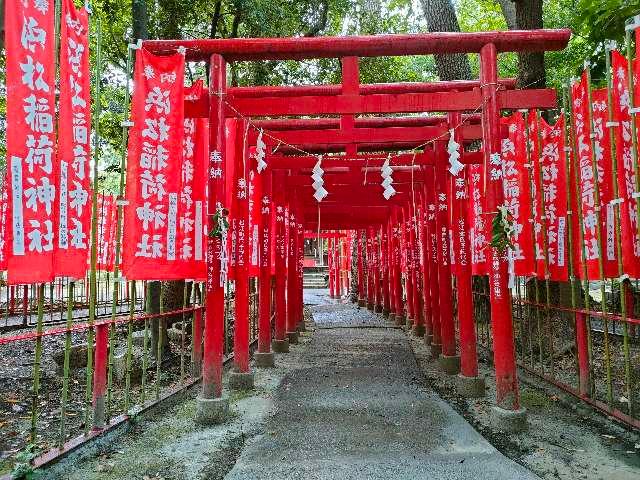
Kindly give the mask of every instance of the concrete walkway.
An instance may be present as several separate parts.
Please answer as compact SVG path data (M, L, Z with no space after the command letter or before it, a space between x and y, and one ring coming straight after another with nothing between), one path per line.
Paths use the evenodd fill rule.
M265 433L249 440L226 479L294 479L298 480L327 479L477 479L538 479L535 475L500 454L459 415L434 393L422 385L421 376L403 331L392 327L379 316L354 306L329 299L327 290L305 292L305 302L311 305L317 329L309 345L301 365L287 373L274 398L275 413L266 420Z

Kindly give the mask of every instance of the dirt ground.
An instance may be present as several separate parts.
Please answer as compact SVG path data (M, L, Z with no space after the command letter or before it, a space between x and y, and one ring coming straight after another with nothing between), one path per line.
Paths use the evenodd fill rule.
M545 479L576 480L631 480L640 478L640 436L621 427L613 421L590 409L574 398L541 384L534 378L520 372L521 388L521 402L528 412L529 429L526 433L508 435L492 427L490 414L495 394L495 380L492 367L486 358L482 359L479 366L481 375L485 377L487 385L486 398L469 400L457 395L455 391L455 378L443 374L429 357L429 348L424 345L423 339L409 334L416 358L425 376L425 381L445 399L500 451Z

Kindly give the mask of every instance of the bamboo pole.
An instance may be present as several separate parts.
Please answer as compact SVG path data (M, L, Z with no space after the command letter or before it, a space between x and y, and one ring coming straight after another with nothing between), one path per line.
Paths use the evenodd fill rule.
M85 431L88 432L90 423L90 410L92 399L93 371L93 350L95 314L97 289L96 278L97 252L97 201L98 179L98 167L100 151L100 135L99 120L101 112L101 105L102 45L102 34L101 19L96 17L96 45L94 89L94 122L95 142L93 156L93 174L91 240L89 283L90 294L89 301L89 327L87 331L87 379L85 400L86 404L85 413Z
M577 161L577 140L573 132L575 132L575 120L572 109L570 109L570 134L573 162L573 167L576 172L575 178L576 186L575 191L579 228L579 239L581 247L583 259L587 257L587 253L584 238L584 223L582 213L581 187L578 175L578 169L575 164ZM584 391L589 392L588 395L593 395L594 387L592 368L593 348L591 334L591 316L587 316L585 320L586 325L580 327L586 329L589 372L588 385L584 385ZM585 309L591 311L591 298L589 292L589 282L586 262L582 262L583 289ZM579 330L577 325L576 331Z
M45 284L38 284L37 313L37 324L36 331L38 335L36 339L33 375L32 405L31 414L31 428L30 435L31 443L35 443L37 436L37 427L39 400L40 378L40 371L42 352L42 336L43 328Z
M70 369L71 333L70 329L73 323L73 294L75 282L70 280L68 288L67 307L67 321L66 323L67 331L65 335L65 348L63 370L63 383L61 399L60 431L58 445L60 447L64 444L65 436L66 407L67 407L69 383Z
M568 262L569 278L571 289L571 307L575 310L578 305L578 290L580 286L579 280L575 273L574 268L573 244L574 240L573 223L572 218L574 214L571 207L571 180L573 172L572 169L571 155L567 154L565 157L566 179L567 203L567 218ZM565 123L563 131L564 142L566 146L572 145L571 129L568 130L569 123L566 120L569 115L569 96L566 88L563 88L562 106L565 114ZM583 321L584 314L574 313L573 317L574 329L576 333L576 345L578 342L577 331L578 327L578 323ZM580 378L579 346L577 345L575 357L577 369L579 373L579 385L581 382ZM583 245L583 240L579 239L580 245ZM582 232L579 232L580 237L582 238Z
M622 253L621 224L621 217L620 202L614 202L614 227L616 243L617 264L619 279L620 303L623 333L623 347L625 367L625 393L628 400L628 412L631 416L633 411L632 380L628 324L628 315L625 288L623 280L624 273ZM610 153L612 161L613 195L614 199L619 199L617 159L616 157L615 134L613 121L613 98L612 91L613 87L612 80L610 48L605 48L605 67L607 82L607 92L608 114L610 145Z
M595 204L599 206L597 210L598 216L598 220L596 223L596 234L599 252L598 259L598 267L600 280L601 306L603 327L604 333L605 363L607 382L607 403L611 406L613 401L612 370L610 356L609 331L609 324L605 293L606 295L603 255L600 207L599 180L593 135L591 141L592 172L594 180L594 190ZM588 63L585 67L587 83L586 87L588 100L588 120L590 127L590 132L594 131L591 85L591 75Z
M554 378L554 363L553 359L554 355L553 341L554 337L553 330L553 322L551 317L550 280L549 257L549 251L548 234L546 224L547 217L544 196L543 180L542 165L538 170L540 186L539 198L541 207L542 230L544 254L543 258L545 282L545 302L546 318L549 335L548 334L549 341L550 353L549 357L550 361L550 374ZM536 110L537 136L537 142L539 162L542 150L540 127L540 113ZM543 351L540 354L542 360Z
M534 261L536 277L534 279L534 292L536 305L535 309L536 315L537 337L538 343L538 359L542 373L544 374L543 347L541 334L542 322L540 314L540 283L538 279L538 252L536 239L535 222L533 227L535 256ZM535 163L540 159L534 159L530 147L529 137L531 133L529 127L529 111L524 112L526 147L526 151L529 165L531 166L529 170L529 177L530 191L536 191L536 199L539 205L543 206L542 184L540 184L540 189L536 189L534 175ZM529 328L529 337L531 357L531 363L533 367L533 348L531 344L531 328ZM531 214L534 222L538 212L534 209L532 200L531 205ZM546 229L540 232L546 238ZM535 143L539 146L538 138ZM545 262L545 274L546 272L546 260ZM542 217L545 214L541 213ZM537 128L539 131L539 124Z
M133 343L133 322L135 314L136 298L136 281L130 281L129 285L131 289L130 301L129 310L130 308L129 317L129 321L127 327L127 341L126 362L125 366L126 370L125 377L126 375L125 384L125 412L129 412L130 404L131 374Z

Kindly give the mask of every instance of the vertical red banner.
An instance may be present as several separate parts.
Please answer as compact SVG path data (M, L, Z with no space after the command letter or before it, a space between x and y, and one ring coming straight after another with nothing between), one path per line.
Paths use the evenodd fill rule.
M5 271L7 267L6 246L7 246L6 241L8 200L7 189L3 179L0 179L2 183L0 187L0 272Z
M574 83L571 88L573 115L574 115L575 161L578 180L582 223L582 231L584 242L578 252L581 264L586 266L586 271L588 279L599 279L601 274L599 264L601 257L605 268L603 274L617 276L617 270L615 262L606 262L606 220L608 213L612 222L613 209L611 204L604 203L608 192L610 192L611 171L609 162L608 176L605 181L605 156L601 142L604 137L605 124L606 120L598 126L592 131L589 110L589 95L586 71L579 81ZM597 198L596 187L600 193L604 193L604 198ZM575 274L582 276L584 272L581 266ZM593 159L595 155L596 167L594 172ZM601 243L598 238L598 229L600 229ZM606 101L603 107L606 117ZM592 100L597 101L595 95ZM603 229L603 218L605 223Z
M60 82L58 144L59 181L58 252L55 257L55 271L57 275L83 279L86 273L90 239L92 204L90 165L91 150L90 145L91 121L88 25L88 13L85 8L76 9L73 0L63 0L60 36Z
M248 218L249 222L248 227L248 260L249 276L258 278L260 270L259 255L260 249L260 243L259 232L261 220L261 211L262 187L261 176L257 174L256 170L249 170L248 187L249 191L248 210Z
M485 209L485 191L484 172L483 165L477 164L469 165L469 195L470 207L468 210L469 214L472 272L473 275L488 275L488 261L487 257L488 249L488 239L489 227L484 209Z
M509 117L502 118L502 123L508 128L508 137L502 140L503 179L505 204L512 217L512 223L514 230L512 241L514 247L511 254L513 259L513 271L514 275L531 276L535 270L533 240L533 228L531 218L530 184L529 171L527 167L526 136L525 122L522 113L517 112Z
M636 278L640 277L640 243L638 233L638 209L635 197L636 191L636 184L635 180L636 168L632 154L632 143L631 118L629 100L628 63L626 57L616 51L612 51L611 63L612 67L612 82L613 120L618 123L615 127L615 136L617 171L618 192L621 199L620 207L621 227L621 241L624 273Z
M205 205L206 199L205 195L207 162L209 139L208 123L206 118L184 118L183 155L181 170L179 201L179 221L177 227L177 243L179 251L179 259L174 266L182 272L183 278L203 280L206 274L206 264ZM185 101L198 102L206 93L202 81L198 80L191 86L184 89Z
M131 118L133 125L130 131L128 152L126 200L123 245L123 273L128 279L145 280L165 280L185 278L176 265L180 251L177 239L179 199L183 150L184 116L184 56L180 53L168 56L156 56L142 49L137 52L134 80L135 89L133 94Z
M97 252L97 268L101 270L110 271L114 271L115 261L115 249L117 221L117 205L113 196L99 194L97 207L98 219L97 231L98 235Z
M8 207L6 240L8 283L48 282L54 280L54 258L57 253L58 165L56 161L54 124L55 110L54 9L52 2L21 1L6 1L5 6L5 31L7 104L6 109L7 127L6 131Z
M549 279L555 281L568 281L567 221L566 156L564 138L564 118L561 114L554 126L549 125L540 117L538 127L540 140L539 155L534 170L536 185L535 191L542 195L536 195L536 222L541 228L541 233L546 232L546 243L544 237L539 240L541 254L538 258L537 274L539 278L545 278L545 260L548 268ZM546 244L546 256L544 249Z
M608 94L607 88L592 90L593 152L596 160L598 177L601 232L601 247L603 254L603 261L604 277L609 278L618 278L618 267L616 249L615 214L613 199L613 183L610 130L607 126L609 119Z

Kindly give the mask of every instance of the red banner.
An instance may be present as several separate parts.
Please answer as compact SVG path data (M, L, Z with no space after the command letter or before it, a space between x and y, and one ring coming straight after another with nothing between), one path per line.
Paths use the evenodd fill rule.
M156 56L142 49L137 52L134 80L135 89L133 94L131 119L133 123L129 138L126 197L123 258L123 274L130 280L165 280L185 278L180 268L176 268L180 248L177 242L178 211L183 151L184 94L183 79L185 62L184 55Z
M0 271L5 271L7 267L6 246L7 248L6 240L8 201L7 189L3 179L0 179L2 183L0 190Z
M450 181L451 214L450 223L452 235L450 240L451 248L452 272L458 276L463 275L470 276L471 272L468 267L471 260L469 240L469 220L467 216L468 200L469 202L467 174L469 174L468 168L464 168L457 176L451 176Z
M580 265L575 273L579 276L583 276L584 272L583 267L586 263L586 271L588 279L599 279L601 275L599 263L601 256L601 252L606 245L604 241L606 229L603 225L602 218L606 224L607 212L613 213L612 207L607 208L604 198L598 198L597 188L600 192L610 196L610 186L606 189L605 176L604 155L602 144L596 142L598 135L602 141L604 134L604 122L592 132L589 112L589 101L587 76L585 71L579 81L573 84L571 88L575 130L574 134L576 155L575 162L578 179L582 226L583 244L577 253L580 255ZM616 266L613 262L614 272L606 270L602 273L606 276L616 276ZM611 176L610 161L607 181ZM601 246L598 240L599 233L603 241ZM594 155L596 160L596 172L594 172ZM606 263L606 249L602 260ZM606 118L606 102L604 108ZM594 142L592 147L592 133ZM598 182L596 186L596 175Z
M249 173L249 193L248 216L249 223L248 228L248 243L249 253L248 257L249 261L249 275L252 277L259 277L259 259L260 243L259 232L261 220L261 205L262 191L261 176L252 169Z
M535 164L534 172L535 182L535 192L531 192L535 208L536 228L541 233L546 233L546 242L544 237L537 239L539 251L537 270L538 278L545 278L547 264L549 279L555 281L568 281L567 220L567 205L566 156L564 138L564 118L561 114L554 126L548 125L541 117L538 125L539 133L539 157L531 157L538 160Z
M54 13L53 2L29 2L7 1L5 5L6 30L5 35L7 96L7 126L6 135L9 214L7 220L7 266L9 283L23 283L48 282L54 280L54 259L57 252L56 228L57 224L58 166L55 160L55 139L54 128L55 106Z
M487 216L484 211L485 203L485 193L484 170L483 165L477 164L469 165L469 192L470 200L469 216L471 251L472 275L488 275L488 258L487 260L489 225L487 222Z
M598 175L599 196L601 231L601 246L603 253L603 261L604 277L609 278L618 278L618 267L616 249L615 216L615 209L613 201L613 181L611 148L610 129L607 125L609 121L608 98L608 92L606 88L592 91L592 114L594 155L596 160Z
M55 275L77 278L83 278L86 273L90 239L92 199L90 176L90 149L91 117L88 27L88 14L85 8L77 9L72 0L62 0L60 59L59 132L58 144L59 182L58 251L55 257Z
M634 196L636 192L636 169L632 154L631 118L629 100L628 64L626 57L616 51L612 51L612 84L613 118L617 125L615 129L615 134L618 192L621 200L620 206L621 228L621 241L624 273L636 278L640 278L640 241L638 241L638 204Z
M97 207L98 219L97 232L98 236L97 251L97 267L99 270L114 271L115 261L116 229L117 227L117 205L114 197L110 195L105 195L99 194Z
M533 228L531 220L530 174L527 165L527 153L525 120L521 113L517 112L510 116L503 118L502 123L508 128L508 137L502 140L503 181L505 204L512 217L514 232L512 240L514 247L511 254L513 259L514 275L526 276L535 275L535 268L533 240Z
M184 278L204 280L206 275L206 234L205 201L206 176L209 139L208 120L204 118L184 118L183 154L180 184L179 222L177 228L177 242L179 250L179 260L175 266L182 274ZM203 83L200 79L190 87L185 88L185 101L196 101L207 94L203 87Z

